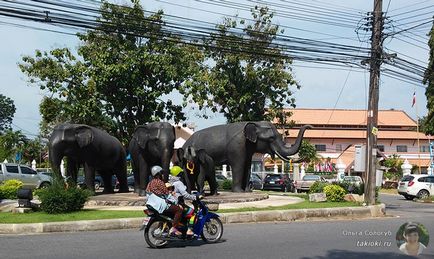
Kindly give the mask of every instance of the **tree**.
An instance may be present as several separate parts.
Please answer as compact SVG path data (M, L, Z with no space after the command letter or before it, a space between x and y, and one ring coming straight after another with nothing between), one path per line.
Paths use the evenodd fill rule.
M24 134L23 135L21 131L14 131L10 129L6 130L2 136L0 136L0 161L2 161L6 159L13 160L15 159L15 154L19 153L23 154L24 147L28 140Z
M430 38L428 43L430 50L429 63L427 68L425 72L423 83L428 85L426 89L425 94L427 98L427 103L428 113L427 117L423 119L424 123L422 128L425 133L432 135L434 134L434 22L429 34Z
M12 122L12 120L16 110L13 100L1 94L0 95L0 136L4 131L5 130L10 129L10 125Z
M271 24L273 16L266 7L256 7L251 11L255 22L248 24L243 20L226 18L224 22L216 27L218 32L210 35L210 39L205 42L208 61L208 67L199 79L204 83L193 86L186 95L198 104L200 109L209 108L214 112L221 112L229 122L252 120L254 121L267 119L268 120L286 105L294 105L294 100L291 96L290 85L299 87L290 72L291 58L283 55L281 51L274 43L279 26ZM240 26L243 33L236 33ZM266 115L266 107L269 107Z
M137 125L161 119L178 121L186 119L181 104L175 104L172 100L162 97L188 87L192 82L193 75L199 71L203 56L195 47L182 44L180 39L169 33L165 26L162 11L146 17L138 1L133 1L132 7L115 5L104 2L101 6L101 16L97 19L98 27L78 36L81 41L76 58L69 49L56 49L46 53L36 52L36 57L25 57L20 67L31 79L30 83L38 83L40 88L48 90L52 96L45 98L41 106L45 126L53 122L68 120L104 128L124 141L128 140Z
M308 140L302 140L302 143L300 149L298 153L300 162L304 162L308 164L312 163L313 162L318 162L319 160L315 146L311 144L310 143Z
M384 177L393 180L399 180L402 176L403 172L401 167L403 163L403 161L398 154L394 154L393 155L382 161L382 165L388 168L384 174Z

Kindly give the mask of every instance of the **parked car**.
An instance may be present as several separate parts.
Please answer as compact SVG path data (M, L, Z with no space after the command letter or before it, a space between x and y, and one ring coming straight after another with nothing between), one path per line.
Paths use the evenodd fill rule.
M96 175L95 178L94 184L95 186L95 190L97 190L104 187L104 183L102 178L100 175ZM77 184L79 187L83 187L85 184L84 176L78 176L77 180ZM115 187L116 187L117 183L117 179L115 175L112 175L112 186Z
M11 163L0 163L0 183L7 180L14 179L20 180L23 184L23 188L29 188L33 189L38 188L44 188L50 186L52 178L51 177L38 172L34 170L30 167L23 165Z
M418 175L414 174L412 175L407 175L402 178L399 182L398 187L398 193L403 196L408 200L412 200L416 197L420 199L424 199L429 197L430 195L434 195L434 176L430 175L422 174Z
M302 180L295 181L295 183L294 184L297 191L298 192L307 191L305 192L309 191L309 190L313 183L317 182L315 181L319 181L326 182L326 180L322 177L319 175L305 175L302 179Z
M254 173L251 173L251 175L249 183L249 189L252 190L256 189L257 190L261 190L263 186L263 182L261 178L258 174Z
M263 186L262 190L278 190L286 192L291 191L289 192L294 192L294 187L293 182L290 178L288 174L267 174L263 182Z
M131 175L127 177L127 183L128 187L134 189L134 185L135 183L134 179L134 175ZM116 178L116 183L115 188L118 189L119 189L119 182Z
M350 184L354 184L355 186L359 186L364 183L363 182L362 178L359 176L344 176L344 179L343 177L342 182L348 183Z
M229 179L225 177L225 176L221 174L217 174L215 175L217 183L219 187L223 185L222 184L225 180Z

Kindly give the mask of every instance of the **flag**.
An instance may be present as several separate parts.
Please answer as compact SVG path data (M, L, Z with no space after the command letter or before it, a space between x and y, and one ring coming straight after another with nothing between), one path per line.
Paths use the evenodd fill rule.
M416 101L416 95L414 91L412 101L412 107L415 105Z

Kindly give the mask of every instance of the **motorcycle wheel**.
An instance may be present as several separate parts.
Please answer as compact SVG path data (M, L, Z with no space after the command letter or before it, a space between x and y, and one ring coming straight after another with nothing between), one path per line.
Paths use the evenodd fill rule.
M209 222L206 222L203 228L201 236L204 241L208 243L214 243L218 242L221 238L223 234L223 225L220 219L218 218L211 218Z
M157 237L162 234L164 230L162 229L163 225L163 221L159 220L157 220L149 222L144 231L144 237L147 244L152 248L161 248L167 245L168 241L158 239Z

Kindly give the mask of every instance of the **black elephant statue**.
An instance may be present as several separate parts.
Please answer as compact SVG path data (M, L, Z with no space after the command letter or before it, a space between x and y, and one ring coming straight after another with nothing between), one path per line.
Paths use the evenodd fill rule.
M103 193L113 193L112 179L112 175L116 175L119 182L119 192L128 192L126 158L126 152L119 140L101 129L81 124L71 124L67 123L57 125L54 129L49 140L49 159L54 172L60 175L60 167L61 161L65 156L67 160L67 176L71 177L73 182L77 183L77 172L80 165L84 165L85 177L85 184L87 188L94 192L95 188L94 184L96 171L102 177L104 184L104 188Z
M129 144L129 150L131 157L135 184L134 191L141 196L144 196L146 187L149 181L151 166L158 165L163 168L163 175L165 180L168 180L170 162L172 158L174 150L175 134L175 128L170 123L164 122L153 122L145 125L138 126L135 131Z
M182 148L177 149L177 157L183 168L185 173L188 177L188 181L187 186L189 193L196 184L196 190L200 193L204 193L204 185L206 180L210 186L210 195L216 195L218 186L215 176L215 167L213 159L208 155L204 149L196 150L193 146L188 146L185 150Z
M196 132L189 138L183 146L183 150L190 146L198 150L203 149L213 160L216 165L229 164L232 169L232 192L239 192L249 191L248 184L249 184L251 161L254 153L267 153L273 156L275 155L288 162L288 157L297 153L301 145L305 130L313 127L310 125L303 126L300 130L295 143L289 147L285 145L281 135L270 121L253 121L251 122L238 122L210 127Z

